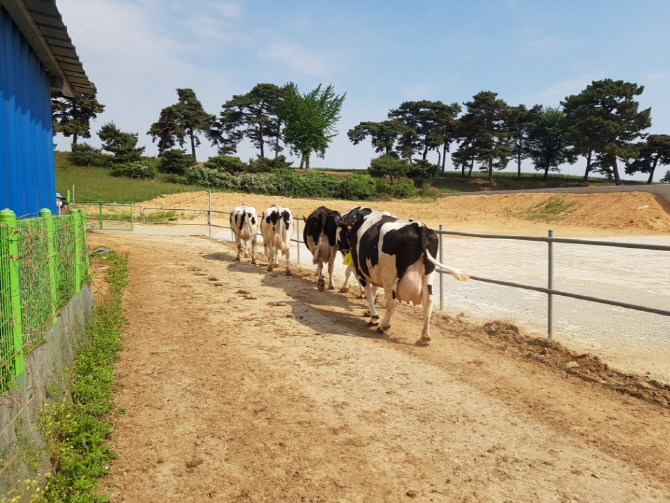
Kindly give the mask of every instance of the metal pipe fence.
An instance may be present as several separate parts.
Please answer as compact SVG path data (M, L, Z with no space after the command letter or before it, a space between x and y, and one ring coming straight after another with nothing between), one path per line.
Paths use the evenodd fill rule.
M540 237L509 235L500 235L446 231L441 224L437 232L439 236L439 261L444 262L444 249L443 236L455 236L485 239L527 241L542 243L546 243L548 260L546 286L531 285L510 281L474 275L470 275L470 279L474 281L539 292L547 295L547 337L553 337L554 314L553 301L555 296L559 296L608 305L665 316L670 316L670 310L624 302L571 292L560 290L554 288L554 243L588 246L603 246L607 247L662 251L670 251L670 246L635 243L611 242L584 239L566 238L555 238L551 229L546 237ZM206 222L186 222L178 221L179 225L199 225L208 227L208 235L212 238L212 228L230 229L229 225L222 225L214 223L212 218L214 214L229 216L230 212L211 209L211 198L208 209L140 207L140 218L143 223L152 223L175 224L176 222L167 220L163 221L147 219L147 211L169 211L186 213L191 212L206 215ZM289 240L297 245L297 262L300 263L300 244L304 244L300 232L301 222L305 218L295 214L295 236ZM440 310L444 310L444 284L443 277L446 273L438 269L440 287L439 304ZM231 240L234 239L231 228Z
M645 306L554 289L554 256L553 243L560 243L593 246L603 246L617 248L627 248L662 251L670 251L670 246L660 245L651 245L636 243L610 242L569 238L554 238L554 230L549 230L548 237L537 237L506 235L479 234L450 231L444 231L441 226L438 232L440 241L439 250L443 250L443 236L447 235L488 239L499 239L543 242L547 243L548 249L547 287L536 286L484 277L470 275L471 280L539 292L547 294L547 337L553 337L553 295L560 296L597 303L666 316L670 316L670 310ZM442 300L443 292L441 287L440 296L440 308L442 309ZM448 273L438 270L440 277Z

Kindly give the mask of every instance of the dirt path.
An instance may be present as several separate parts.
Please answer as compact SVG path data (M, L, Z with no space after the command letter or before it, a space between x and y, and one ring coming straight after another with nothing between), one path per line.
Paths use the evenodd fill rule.
M118 365L116 432L113 445L120 458L112 464L113 501L338 502L458 501L467 502L553 502L670 501L670 389L630 376L620 376L591 356L574 354L537 341L526 341L503 327L488 326L489 331L439 314L433 318L433 344L425 349L413 345L419 334L420 310L399 306L388 338L366 328L362 303L345 294L318 291L311 271L297 268L291 278L245 263L232 263L232 247L198 237L105 235L89 234L90 247L105 246L129 254L129 283L123 296L128 322L124 347Z

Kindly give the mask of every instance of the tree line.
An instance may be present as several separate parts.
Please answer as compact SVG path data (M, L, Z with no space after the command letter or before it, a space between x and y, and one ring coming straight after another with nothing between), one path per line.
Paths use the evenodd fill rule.
M475 167L487 173L490 181L494 170L506 169L513 162L520 179L522 161L530 159L535 170L543 172L545 180L550 172L560 171L560 166L582 157L587 161L583 181L592 173L602 174L621 184L619 163L623 163L626 174L646 173L650 184L657 166L670 164L670 135L644 133L651 125L651 108L641 110L637 99L645 87L619 80L606 79L593 82L578 94L567 96L558 107L509 105L492 91L478 92L469 102L445 104L441 101L408 101L389 111L386 119L379 122L363 121L346 133L354 146L368 139L379 156L371 161L370 171L372 175L406 176L411 173L429 176L445 170L448 153L452 164L466 176L470 176ZM163 109L148 131L162 156L179 145L183 150L187 143L195 161L197 148L204 138L216 147L220 156L232 156L243 139L248 141L258 150L258 159L272 159L284 166L284 150L300 157L300 167L309 167L313 154L322 158L336 132L336 127L346 94L337 95L331 84L302 94L293 82L280 86L265 83L256 85L248 93L234 96L223 104L218 116L206 112L192 89L177 89L178 102ZM53 99L54 132L73 137L73 147L79 138L90 138L89 121L105 109L94 97L78 96L71 99L56 95ZM136 149L137 135L119 132L112 123L103 126L100 132L120 139L108 150L118 156L119 145L128 150ZM437 165L427 161L430 152L437 153Z

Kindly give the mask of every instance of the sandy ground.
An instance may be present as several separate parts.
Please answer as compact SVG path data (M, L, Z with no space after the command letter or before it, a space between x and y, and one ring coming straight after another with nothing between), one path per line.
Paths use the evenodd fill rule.
M452 502L629 502L670 501L670 388L648 377L618 372L597 356L570 350L492 320L481 324L439 313L433 315L433 342L428 348L413 345L420 332L421 309L399 306L388 336L380 336L365 325L363 302L346 293L317 291L313 270L294 265L292 276L266 272L263 257L258 266L234 262L232 246L204 237L90 232L89 248L104 246L129 255L129 282L123 300L128 322L119 362L113 447L119 455L107 480L114 501L349 502L447 501ZM103 272L94 261L92 268L96 297L104 296Z

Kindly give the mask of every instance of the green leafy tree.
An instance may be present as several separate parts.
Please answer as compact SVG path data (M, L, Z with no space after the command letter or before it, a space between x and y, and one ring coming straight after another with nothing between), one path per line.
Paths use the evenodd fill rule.
M670 135L662 135L650 134L647 138L646 142L638 145L639 154L637 158L627 164L625 168L625 173L631 175L638 172L643 173L648 173L649 177L647 183L652 183L655 170L659 164L664 165L670 164Z
M372 159L368 171L371 176L376 177L382 177L389 176L392 185L395 179L406 176L412 166L406 160L402 160L390 155L382 155L382 156Z
M236 145L244 138L250 140L255 147L259 149L259 158L265 158L265 145L271 145L277 158L282 149L280 145L281 133L281 122L277 114L277 108L284 95L284 89L270 83L257 84L249 93L242 95L235 95L223 105L220 115L220 125L225 145Z
M393 150L398 137L408 132L407 126L396 120L388 120L380 122L362 122L348 131L347 135L351 142L355 145L360 143L370 136L372 145L377 153L381 153L385 155L395 155Z
M537 117L528 131L525 148L528 156L533 161L535 170L544 172L543 180L547 180L549 171L560 172L560 165L567 162L573 163L576 156L572 153L570 141L566 133L566 123L564 113L560 110L550 107L539 112Z
M521 169L522 161L530 156L527 146L527 142L530 130L541 111L541 105L535 105L529 111L524 104L517 106L508 108L505 119L510 133L512 156L517 164L517 179L521 180Z
M216 156L214 157L210 157L207 162L204 163L204 167L219 172L226 172L232 174L239 172L245 171L246 165L239 157L229 156Z
M196 163L194 158L190 154L186 154L185 150L177 149L173 149L171 150L167 150L162 153L158 168L159 172L180 175L184 175L187 169L195 165Z
M105 110L105 106L101 104L97 101L97 95L76 94L72 98L64 96L60 91L52 90L51 96L53 131L54 135L60 133L67 137L72 137L72 147L76 146L79 138L91 138L90 122Z
M503 100L497 98L497 92L483 91L474 96L472 101L465 103L467 111L460 119L461 142L466 141L468 145L468 151L474 155L474 160L480 164L482 170L487 171L489 184L492 185L492 174L494 169L500 170L505 168L512 153L509 129L505 120L508 106Z
M418 154L425 160L430 150L437 150L442 146L444 153L444 157L438 152L442 158L446 158L446 153L455 136L456 122L456 116L460 111L459 104L446 105L440 101L424 101L411 101L402 103L398 109L392 109L389 113L389 119L398 121L406 126L406 131L401 135L398 149L402 157L411 159L413 154Z
M152 135L154 143L158 140L159 154L174 147L177 143L183 148L188 138L190 144L191 154L196 160L196 147L201 145L201 141L198 135L202 134L211 140L216 140L212 132L212 128L215 123L215 117L206 112L192 89L183 88L177 90L179 101L175 104L165 108L161 111L158 122L152 124L147 134Z
M101 141L103 150L107 151L113 154L112 163L117 164L129 163L140 160L146 147L137 147L138 137L138 133L129 133L120 131L114 123L110 122L102 126L98 134Z
M626 161L638 156L638 146L632 142L642 136L642 131L651 125L650 108L638 112L639 104L634 98L643 92L644 87L618 80L607 79L593 82L580 94L568 96L561 102L568 124L572 131L572 140L579 155L587 155L587 169L585 176L585 181L593 164L591 155L596 154L598 162L596 166L601 172L613 177L617 186L621 184L617 163L618 158Z
M310 158L313 152L320 157L324 156L329 143L337 133L335 126L340 117L341 110L346 94L336 95L332 84L323 89L320 83L314 90L304 95L300 93L297 86L291 82L285 86L285 97L278 107L277 113L279 118L284 124L284 141L291 146L292 150L301 156L300 168L310 166Z

